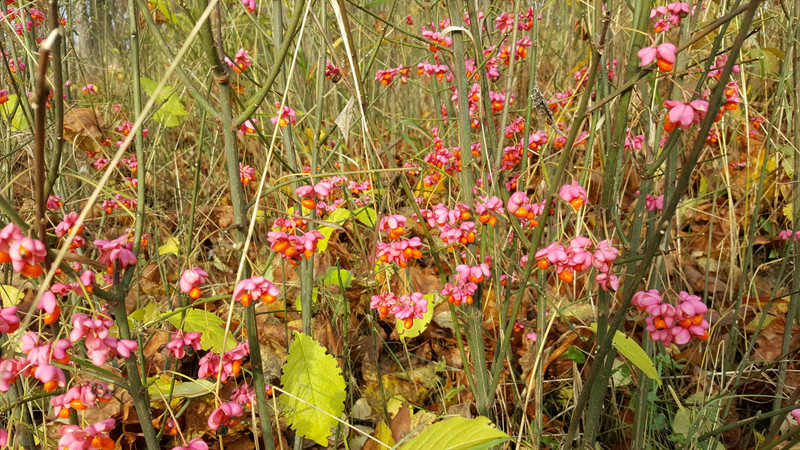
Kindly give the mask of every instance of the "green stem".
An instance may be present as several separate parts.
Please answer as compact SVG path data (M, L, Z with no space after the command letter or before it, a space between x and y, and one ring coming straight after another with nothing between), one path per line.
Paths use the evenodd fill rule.
M250 118L266 97L277 77L281 73L282 63L286 57L294 37L299 28L301 19L303 15L301 12L304 0L296 0L294 3L292 20L289 24L283 39L282 45L276 54L275 60L265 82L254 96L247 101L248 106L236 119L232 125L236 128L240 127L244 122Z
M244 242L246 231L244 225L246 221L242 188L239 175L239 160L235 137L232 125L231 96L230 76L220 57L222 38L218 35L215 40L210 22L206 22L201 30L201 39L209 64L212 68L220 93L221 120L229 186L233 208L234 220L234 225L238 242ZM254 304L245 308L251 367L254 380L256 400L265 444L268 449L274 449L271 427L267 405L258 331L255 320ZM242 278L249 277L250 267L245 263L242 269ZM217 3L217 20L221 21L219 6ZM204 7L208 8L208 2L204 1ZM218 34L221 25L217 29Z
M49 196L56 181L61 163L64 142L63 133L64 104L63 93L63 66L61 48L61 40L51 48L53 65L53 95L51 101L53 106L55 138L53 144L53 152L48 167L49 169L46 182L44 195ZM51 30L60 30L60 21L58 11L58 0L50 0L50 13L48 19Z
M563 443L565 450L571 449L580 424L579 418L587 404L590 395L602 395L605 391L605 380L597 382L600 371L605 368L604 360L613 352L612 338L626 318L634 292L634 288L645 276L675 213L680 199L688 188L690 179L705 143L705 139L713 123L714 114L708 114L703 121L690 154L683 166L674 194L666 205L656 225L657 238L647 244L643 259L634 275L628 282L619 311L602 341L598 340L598 348L594 363L585 384L596 387L592 393L588 388L582 391L573 410L573 419ZM722 103L722 95L737 58L732 56L725 65L720 79L712 92L708 111L718 111ZM731 51L731 55L738 55L752 21L760 0L753 0L748 4L748 8Z

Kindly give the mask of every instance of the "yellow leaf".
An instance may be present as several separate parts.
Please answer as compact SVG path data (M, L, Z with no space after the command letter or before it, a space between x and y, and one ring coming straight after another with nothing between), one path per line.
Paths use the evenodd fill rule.
M2 299L2 306L7 307L17 305L22 299L24 295L20 290L12 286L8 285L0 285L0 296Z
M374 437L385 444L390 446L394 446L395 444L390 428L382 421L378 423L378 425L374 433Z
M173 254L178 255L180 250L179 246L179 242L176 238L171 236L166 243L158 248L158 255Z

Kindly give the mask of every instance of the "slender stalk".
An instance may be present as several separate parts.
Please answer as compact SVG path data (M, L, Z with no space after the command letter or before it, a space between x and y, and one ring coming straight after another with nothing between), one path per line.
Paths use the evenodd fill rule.
M207 59L213 71L215 81L219 87L220 97L221 120L229 186L231 197L237 240L243 243L246 237L245 225L246 219L245 204L239 174L239 159L232 122L230 74L219 56L222 52L223 39L219 36L221 25L218 21L216 43L212 31L211 23L206 22L201 31L201 39ZM245 308L245 318L247 325L247 333L250 350L250 363L255 386L255 392L260 421L265 444L268 449L274 449L274 445L265 392L265 385L258 333L258 329L255 320L254 303ZM250 267L245 263L241 269L241 274L243 278L249 277ZM216 19L221 21L218 3Z
M53 30L47 39L39 49L38 66L36 73L35 96L31 106L34 111L35 120L34 129L34 179L36 207L36 227L39 238L47 247L47 235L46 231L47 225L44 218L46 207L45 186L46 170L44 160L44 150L46 139L46 106L48 94L47 72L50 55L53 47L58 47L59 34L57 30Z
M705 139L713 123L714 115L709 113L702 122L698 135L691 152L683 166L674 194L666 205L656 225L658 238L649 242L636 272L628 282L628 286L637 286L650 268L651 263L675 213L680 199L688 188L690 179L705 143ZM587 404L590 395L605 395L605 381L596 381L600 371L605 367L604 360L613 352L612 341L615 331L619 329L627 316L626 312L630 306L634 291L634 288L626 288L619 310L602 342L598 341L598 348L595 361L584 384L594 387L582 391L573 410L573 418L564 442L564 449L568 450L572 448L580 423L579 418ZM726 64L720 78L711 95L709 105L709 111L717 111L722 103L722 95L737 58L731 57ZM753 0L749 4L731 51L732 56L737 56L747 34L760 1Z
M53 65L53 95L51 99L51 103L53 107L55 137L53 141L53 151L48 166L48 173L45 186L44 196L49 196L57 178L64 146L63 127L64 110L63 87L64 83L63 78L63 66L61 48L61 38L59 42L51 48ZM50 3L48 19L51 30L58 30L60 35L60 25L58 0L51 0Z
M471 132L468 101L468 87L465 64L464 35L463 31L455 31L453 35L454 62L457 88L458 92L458 117L459 141L461 161L461 188L459 192L460 201L468 205L473 206L473 174L471 146ZM489 415L491 393L490 381L487 377L482 320L482 290L480 286L475 295L475 302L472 307L465 307L463 311L468 326L467 337L471 352L474 368L475 384L474 388L478 411L482 415ZM461 16L462 2L457 0L448 2L451 21L455 23ZM467 264L472 264L475 259L473 252L468 250ZM453 314L454 322L457 317Z
M797 319L797 315L800 310L800 276L795 275L793 279L789 307L785 317L784 335L782 341L781 353L787 353L790 347L793 325ZM782 64L787 65L786 61L792 61L793 89L796 94L800 84L800 60L796 56L798 52L798 44L800 37L800 23L795 23L794 32L794 38L787 58ZM781 393L784 392L786 376L788 368L788 359L782 359L779 368L777 387L775 391L777 395L773 403L774 410L780 408L783 400ZM800 104L795 96L792 106L794 110L793 119L795 131L794 136L794 148L800 148L800 111ZM800 183L794 182L792 186L793 197L792 202L792 211L800 211ZM800 248L794 240L790 240L795 251L793 259L795 270L800 267ZM800 159L796 155L793 159L793 168L794 174L800 174ZM800 229L800 214L794 214L793 230ZM794 9L795 18L800 12L800 6L795 2ZM768 160L769 156L765 155L764 160ZM780 421L776 416L774 422ZM785 68L781 71L785 73Z
M234 128L240 127L244 122L250 118L266 97L279 74L282 73L282 62L286 57L294 37L300 26L301 19L304 15L300 13L304 2L303 0L295 0L293 7L293 17L287 28L280 48L277 53L271 69L266 80L256 94L247 101L248 107L237 117L233 124Z
M133 400L147 446L152 449L159 448L159 441L155 429L152 424L152 419L148 391L144 388L141 377L145 374L140 372L137 360L138 351L125 358L125 367L128 373L128 384L127 389ZM127 286L120 282L120 265L118 260L114 266L115 289L116 299L110 305L115 317L115 323L118 327L120 339L131 340L128 318L124 299L127 292ZM135 273L135 266L127 269L127 273Z

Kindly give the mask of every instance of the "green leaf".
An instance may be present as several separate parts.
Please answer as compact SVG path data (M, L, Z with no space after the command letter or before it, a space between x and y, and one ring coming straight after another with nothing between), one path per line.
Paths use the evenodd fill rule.
M585 363L585 356L583 352L577 347L571 344L566 353L567 358L572 361L577 362L575 363L581 364Z
M480 448L487 448L488 443L495 445L511 439L508 435L494 427L487 417L480 416L473 419L469 419L462 417L455 417L432 425L400 448L404 450L426 450L430 449L445 450L464 450Z
M159 106L153 116L156 121L162 125L168 127L175 127L181 124L181 118L188 115L188 114L178 96L170 86L164 86L158 96L157 101ZM158 83L146 77L141 77L140 80L142 88L148 95L152 96L158 85Z
M193 398L202 396L213 392L213 383L205 379L199 379L186 382L176 381L172 393L172 398ZM170 389L172 382L172 378L165 376L160 377L152 377L147 380L154 382L148 386L148 394L153 398L166 400L169 396Z
M641 370L645 375L654 380L661 386L662 382L652 361L645 351L638 344L623 333L617 330L613 339L613 343L621 355L628 359L632 364ZM592 322L591 327L597 333L597 324Z
M396 320L396 329L400 337L406 339L410 339L418 336L425 330L432 319L434 306L435 293L431 292L423 296L423 298L428 300L427 308L427 312L423 313L423 319L415 319L411 328L409 329L405 329L403 320Z
M3 119L7 122L10 122L13 130L18 131L25 131L29 126L23 111L22 104L18 105L18 96L11 94L7 96L8 100L4 104L0 105L0 110L2 110ZM13 113L13 117L9 117Z
M351 286L352 284L353 277L350 271L336 267L329 267L321 281L322 285L327 285L339 287L343 286L346 288Z
M328 216L327 221L339 224L341 224L348 220L353 215L350 211L344 208L339 208L335 210ZM317 242L317 248L319 253L323 252L328 247L328 240L332 234L335 228L331 226L323 226L318 229L323 235L325 237Z
M377 214L374 209L370 206L366 206L359 209L355 212L355 217L361 222L365 225L369 227L374 227L377 223Z
M280 402L284 409L286 420L298 434L323 446L327 446L332 427L336 426L337 422L334 417L338 417L344 412L345 388L345 381L333 356L326 354L325 349L310 337L299 332L290 349L281 380L284 391L292 396L284 394L279 397Z
M152 301L143 307L138 309L131 313L128 317L135 320L139 322L148 322L154 319L158 316L160 312L158 308Z
M201 345L204 350L211 350L215 352L221 352L226 335L225 330L225 321L213 313L204 310L196 309L191 309L187 312L182 329L186 332L202 332ZM227 337L224 351L229 351L236 347L237 342L232 333L228 330ZM181 315L177 314L169 317L168 321L177 328L181 328Z

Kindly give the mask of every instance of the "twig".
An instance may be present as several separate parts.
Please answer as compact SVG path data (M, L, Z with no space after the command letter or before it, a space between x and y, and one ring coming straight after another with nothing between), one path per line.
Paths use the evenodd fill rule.
M46 209L45 184L45 178L44 149L46 137L46 107L48 94L47 71L51 49L59 44L59 30L53 30L40 47L38 59L38 68L36 75L35 97L31 106L35 113L34 136L34 159L35 175L36 225L39 238L47 247L47 240L46 223L44 217Z

